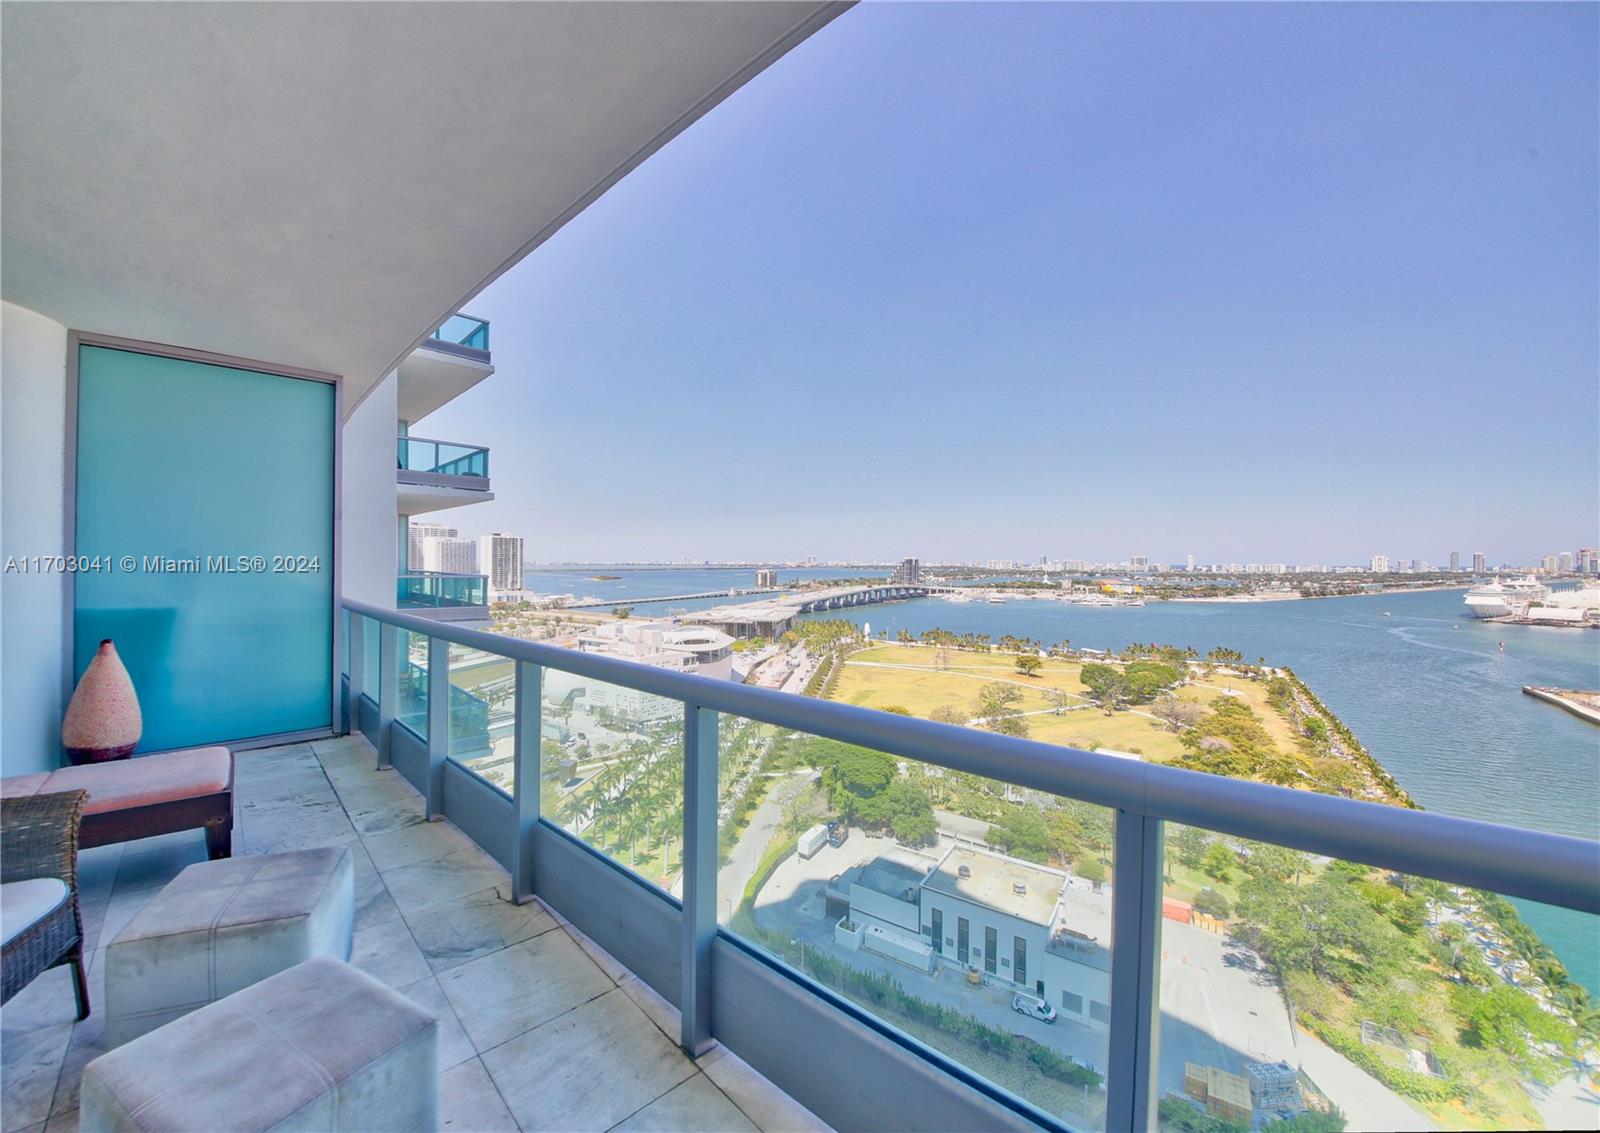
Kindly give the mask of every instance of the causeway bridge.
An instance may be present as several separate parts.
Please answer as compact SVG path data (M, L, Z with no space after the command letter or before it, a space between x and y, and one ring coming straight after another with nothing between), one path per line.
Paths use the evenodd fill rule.
M783 593L777 589L732 588L721 590L665 596L630 597L582 600L570 602L564 608L569 610L595 608L614 608L620 606L632 607L644 604L676 602L746 595L766 595Z
M774 601L732 604L694 612L688 616L696 624L713 626L735 637L774 637L788 631L802 614L824 612L871 604L912 599L953 592L955 588L931 585L882 583L795 592Z

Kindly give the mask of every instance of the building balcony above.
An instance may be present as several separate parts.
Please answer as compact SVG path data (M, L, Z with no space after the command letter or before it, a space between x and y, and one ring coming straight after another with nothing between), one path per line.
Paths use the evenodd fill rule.
M458 314L450 317L397 366L397 415L403 421L417 421L461 395L494 372L489 345L489 324L486 320Z
M435 330L423 345L427 348L484 361L489 361L489 321L461 314L454 314Z
M487 622L488 618L488 594L487 575L426 571L409 571L397 577L397 609L441 621Z
M402 435L397 438L397 513L408 516L491 500L488 449L481 446Z

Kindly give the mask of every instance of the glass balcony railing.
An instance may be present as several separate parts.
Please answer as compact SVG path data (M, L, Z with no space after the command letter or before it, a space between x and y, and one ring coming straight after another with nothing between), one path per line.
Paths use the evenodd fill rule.
M430 340L456 346L462 346L487 353L490 349L489 321L458 314L452 316L430 335Z
M1594 1027L1589 997L1520 918L1530 902L1549 902L1591 922L1600 909L1600 846L1591 841L1215 776L723 682L429 621L348 601L353 643L371 654L373 622L406 630L411 668L433 638L449 646L451 694L471 697L470 714L394 758L428 792L430 813L444 813L508 865L516 898L538 894L681 1009L682 1047L699 1053L715 1037L839 1127L881 1123L881 1098L905 1099L910 1127L983 1128L1029 1122L1048 1130L1297 1130L1538 1127L1544 1099L1584 1070ZM347 664L351 702L382 700L364 657ZM413 674L391 719L416 714ZM793 1069L801 1040L808 1068Z
M397 606L401 609L416 609L487 606L487 575L419 571L399 575L397 579Z
M488 479L489 473L489 453L484 447L402 435L397 438L397 453L398 469L404 471Z

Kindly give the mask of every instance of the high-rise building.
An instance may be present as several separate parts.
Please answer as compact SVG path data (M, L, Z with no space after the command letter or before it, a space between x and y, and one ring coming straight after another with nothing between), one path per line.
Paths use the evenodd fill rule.
M1553 574L1557 573L1559 566L1559 562L1558 555L1545 555L1542 560L1542 570L1547 574Z
M1559 553L1558 560L1558 566L1560 571L1564 573L1571 573L1574 568L1574 556L1572 552L1563 551Z
M424 540L431 538L455 538L458 534L457 530L440 524L411 522L408 528L407 551L407 570L418 571L427 569L424 565Z
M1472 571L1476 574L1482 574L1486 572L1487 566L1485 553L1481 552L1473 552L1472 563Z
M1131 569L1135 572L1144 572L1148 570L1149 564L1148 556L1139 555L1131 556Z
M909 557L904 558L890 579L891 584L908 585L916 585L920 583L920 559Z
M1581 573L1591 575L1600 573L1600 549L1592 548L1580 548L1576 555L1576 569Z
M778 585L777 580L777 570L770 568L758 569L756 576L756 588L767 590L776 589Z
M1387 573L1390 569L1390 562L1388 556L1381 554L1376 554L1371 557L1369 565L1369 570L1374 573Z
M1449 558L1449 570L1452 572L1459 572L1461 568L1461 552L1458 550L1451 550Z
M449 536L429 536L422 540L422 570L441 573L460 574L478 574L477 546L474 540Z
M523 541L522 537L493 532L478 539L478 568L487 576L490 602L498 601L502 596L520 592L523 588Z
M1194 571L1195 567L1195 557L1193 553L1189 553L1186 557L1186 570L1190 572Z

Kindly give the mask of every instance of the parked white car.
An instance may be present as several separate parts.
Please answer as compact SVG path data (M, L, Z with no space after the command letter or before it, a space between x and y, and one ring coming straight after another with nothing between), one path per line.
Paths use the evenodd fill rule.
M1013 1010L1021 1014L1049 1023L1054 1023L1058 1017L1057 1010L1045 1000L1032 996L1019 994L1014 996L1012 1004Z

